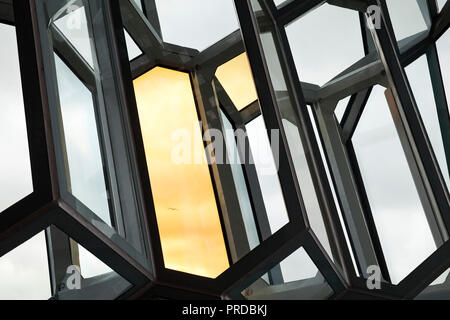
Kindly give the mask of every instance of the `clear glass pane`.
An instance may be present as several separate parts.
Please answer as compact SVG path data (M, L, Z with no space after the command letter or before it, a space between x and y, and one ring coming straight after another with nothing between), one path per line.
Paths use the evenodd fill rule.
M240 111L254 102L258 100L256 89L254 84L252 72L249 64L247 55L243 53L219 67L216 72L216 77L233 102L238 111Z
M201 51L217 42L240 28L236 16L233 1L213 0L192 0L188 1L182 0L156 0L156 4L163 37L164 41L170 43L194 49Z
M351 98L350 96L348 97L343 99L338 102L335 112L336 117L339 123L341 123L342 120L346 110L347 110L348 105Z
M1 151L0 166L0 212L1 212L26 196L33 192L33 186L25 116L17 43L15 28L4 24L0 24L0 38L3 44L0 49L0 95L2 102L0 110L0 147Z
M417 296L416 296L415 300L450 300L450 280L449 276L450 272L450 269L448 269L443 273L433 282L422 292Z
M289 220L285 205L280 183L278 177L278 165L273 156L271 145L268 137L264 120L261 116L246 125L247 134L253 161L256 169L269 223L272 235L287 224Z
M189 74L158 67L134 80L134 84L145 151L164 258L166 268L212 278L216 277L228 268L229 264L213 186L206 155Z
M437 0L438 6L438 11L441 11L445 4L446 4L447 0Z
M450 31L448 31L440 37L436 43L438 53L440 62L441 71L447 98L447 102L449 103L450 97L450 63L448 63L450 60ZM449 111L450 109L450 103L449 105Z
M249 244L251 250L258 246L260 242L253 212L242 166L242 162L235 138L235 130L225 114L221 110L221 118L224 129L224 135L226 146L228 159L230 164L235 185L239 203Z
M358 12L325 3L317 9L315 9L286 26L286 31L287 35L299 76L301 81L316 84L322 86L343 71L365 56L364 51L359 17Z
M390 275L392 283L397 284L431 254L435 251L436 246L412 176L384 94L385 89L380 86L375 86L365 108L352 140L371 210Z
M284 6L292 2L297 1L295 0L273 0L274 4L279 8Z
M82 1L78 0L68 7L64 13L56 20L53 23L85 60L93 69L94 65L94 59L91 47L91 38L89 33L87 20L85 7L83 6Z
M49 266L47 258L47 248L46 244L45 233L42 232L34 237L0 258L0 300L46 300L51 298L51 292Z
M266 279L262 278L258 280L242 292L245 298L249 300L321 300L329 298L333 293L333 291L304 249L300 248L280 263L276 268L281 268L283 280L276 283L268 283Z
M386 2L397 41L401 41L407 39L406 43L417 39L417 35L422 34L423 38L425 36L431 25L429 15L428 7L425 0L387 0Z
M425 55L424 55L418 59L407 67L405 69L412 89L423 121L440 167L443 176L448 188L450 189L450 179L443 141L443 136L441 131L433 89L427 59Z
M345 238L347 245L349 251L352 259L352 261L356 274L359 275L359 272L352 248L350 240L341 209L340 203L339 203L335 187L334 182L331 175L330 170L327 159L325 155L324 147L322 143L322 139L317 125L315 119L311 105L308 109L309 112L309 116L311 120L314 132L319 148L321 156L325 169L328 181L333 195L333 199L338 213L341 226L344 233Z
M99 140L95 107L92 93L57 55L55 55L55 60L63 128L62 134L64 138L68 169L67 174L67 179L69 191L80 201L90 209L104 221L111 226L111 219L109 207L109 197L106 185L103 167L102 153Z
M142 0L132 0L141 11L143 8L142 4Z
M127 50L129 58L130 61L136 58L142 54L142 51L127 31L124 29L125 38L126 42Z

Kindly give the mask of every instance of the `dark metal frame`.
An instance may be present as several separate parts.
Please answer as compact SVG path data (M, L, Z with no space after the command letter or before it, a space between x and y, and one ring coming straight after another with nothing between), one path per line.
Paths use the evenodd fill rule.
M108 265L133 286L120 298L182 298L243 299L241 292L269 272L272 284L283 283L278 263L300 248L304 248L334 293L334 299L378 299L413 298L450 266L450 217L449 194L429 141L403 68L423 54L427 54L448 162L450 157L448 102L444 89L435 42L450 26L450 2L438 15L435 0L426 0L431 14L432 27L429 33L407 44L397 44L385 0L329 0L330 4L359 11L366 56L322 87L300 82L285 30L285 26L325 2L318 0L291 1L277 9L271 0L234 0L242 31L237 31L202 52L164 42L154 0L143 0L143 12L130 0L89 0L89 9L102 11L102 21L96 21L96 28L103 28L104 40L95 44L98 51L107 53L113 75L111 83L99 82L89 67L83 64L63 35L54 30L54 47L91 91L105 88L104 100L118 112L107 119L121 119L123 135L129 138L126 142L132 183L140 218L127 226L129 216L112 238L91 225L96 215L82 211L64 195L65 185L61 175L61 145L55 110L58 99L47 26L41 22L48 20L40 0L14 1L14 18L10 1L0 2L0 20L16 25L21 68L24 94L34 192L0 214L0 257L46 228L53 293L57 295L67 265L73 262L68 237L72 238ZM264 226L264 208L255 171L251 165L245 165L244 170L258 228L261 244L250 252L229 165L211 165L212 177L221 196L217 196L232 265L215 280L165 269L147 167L132 80L157 65L190 73L199 113L205 129L222 127L219 113L221 107L236 128L245 129L245 124L262 115L268 132L277 128L281 134L279 178L290 222L272 236ZM436 225L442 235L439 249L396 286L389 283L389 275L367 202L362 181L358 177L357 161L352 153L351 139L372 89L376 83L391 89L391 111L397 118L396 125L420 192L431 213L441 218ZM283 123L286 113L272 84L270 70L260 33L272 33L287 89L284 94L292 107L289 116L297 124L333 253L330 258L310 226ZM231 101L214 75L217 67L244 52L248 55L259 99L240 112L235 112ZM381 291L368 291L363 275L366 267L372 264L381 265L385 282ZM102 290L111 282L123 281L118 278L105 277L79 294L60 292L59 298L102 297ZM369 33L365 26L365 10L370 3L382 7L382 28ZM129 63L123 31L124 27L144 53ZM352 96L341 124L333 114L338 100ZM144 258L130 244L136 241L123 236L131 231L139 232L143 246ZM327 164L323 161L319 144L326 150ZM359 270L355 270L351 255L357 256ZM312 121L319 129L321 137L316 137ZM346 218L342 226L337 206ZM254 5L257 1L263 10L255 13ZM314 118L309 117L308 104L314 109ZM351 234L351 247L347 245L346 234ZM339 203L334 203L333 190L338 194ZM332 173L332 182L328 181L327 166ZM65 251L64 255L53 254L56 250Z

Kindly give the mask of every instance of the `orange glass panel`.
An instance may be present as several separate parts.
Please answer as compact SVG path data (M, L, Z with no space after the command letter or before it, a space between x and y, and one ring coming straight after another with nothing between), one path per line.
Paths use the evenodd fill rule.
M243 53L219 67L216 72L216 76L219 81L233 102L236 108L240 111L258 99L251 68L249 64L248 58L246 53Z
M189 76L185 73L157 67L136 79L134 85L145 150L165 264L165 268L211 278L215 278L228 268L229 264L214 192L203 143L196 107ZM173 152L180 149L180 140L175 138L180 135L186 138L181 140L182 146L191 157L186 161L178 161L172 157Z

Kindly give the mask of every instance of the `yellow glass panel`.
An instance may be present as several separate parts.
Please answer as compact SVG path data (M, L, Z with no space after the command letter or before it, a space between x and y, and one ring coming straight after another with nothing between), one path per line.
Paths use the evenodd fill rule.
M166 268L210 278L215 278L228 268L229 264L213 187L205 153L197 111L189 76L185 73L158 67L135 79L134 85L145 150L163 253ZM180 140L173 138L183 132L188 134L189 139L185 141L183 146L190 152L192 161L174 161L172 155L174 151L180 148ZM202 161L193 161L200 158Z
M248 58L246 53L243 53L219 67L216 72L216 76L219 81L238 110L240 111L258 99L251 68L249 64Z

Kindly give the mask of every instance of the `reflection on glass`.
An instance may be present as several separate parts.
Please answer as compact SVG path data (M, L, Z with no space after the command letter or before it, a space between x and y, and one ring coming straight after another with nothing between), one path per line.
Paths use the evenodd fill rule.
M62 120L63 126L63 139L65 143L67 169L67 180L69 191L80 201L104 221L111 226L111 219L108 200L109 198L105 180L105 176L103 168L102 155L99 139L95 109L92 93L87 88L74 74L62 60L55 54L55 60Z
M391 279L394 284L398 283L429 256L435 250L436 246L407 162L406 158L384 95L384 88L376 86L373 90L354 135L353 143L365 188Z
M350 96L348 97L343 99L338 102L335 112L336 117L339 123L341 123L342 120L348 105L351 97Z
M81 1L77 1L65 11L62 16L53 22L54 24L93 69L94 66L94 60L91 45L91 40L88 28L86 13L85 9Z
M441 71L447 98L448 103L450 99L450 63L447 62L450 61L450 31L448 31L440 37L436 43L438 53L440 62ZM450 109L450 104L448 106Z
M244 53L240 55L224 64L217 69L216 76L219 81L238 110L240 111L258 99L251 69L249 64L247 55Z
M47 251L45 233L42 232L34 237L0 258L0 300L46 300L51 297L51 293L49 267L47 259Z
M224 130L224 136L226 145L227 153L231 168L240 207L249 244L251 250L259 245L259 239L252 208L246 183L244 173L242 167L242 163L235 138L235 133L232 125L225 114L221 110L221 117Z
M209 169L206 160L196 107L188 74L158 67L135 79L134 84L146 156L165 264L166 268L212 278L216 277L228 268L229 264Z
M215 0L192 0L188 1L182 0L156 0L157 9L164 41L170 43L202 51L240 28L236 17L234 5L232 1Z
M274 30L273 25L267 26L269 22L268 18L259 11L256 14L260 23L266 22L263 30L268 30L260 34L262 44L273 87L276 93L277 105L282 118L282 126L285 132L291 156L295 166L295 170L311 227L316 234L331 257L331 253L329 241L323 218L307 160L305 154L305 150L301 138L299 121L297 111L292 101L291 95L288 89L286 78L278 52L274 36ZM253 9L257 8L258 1L252 0Z
M127 49L128 54L129 58L130 61L136 58L142 54L142 52L141 50L133 39L128 32L124 29L125 38Z
M322 86L354 63L364 57L364 50L358 12L340 7L329 5L325 4L298 19L292 23L286 26L286 31L293 55L294 59L301 81L312 83Z
M425 0L387 0L386 2L389 12L390 17L394 30L397 41L400 41L428 30L430 26L428 8Z
M321 300L329 298L333 293L333 291L304 249L300 248L280 263L279 267L281 267L283 275L283 281L275 284L269 284L265 279L259 279L248 288L241 292L247 300Z
M283 122L287 138L290 146L297 146L296 148L292 148L291 153L294 163L295 171L297 175L309 222L312 229L331 258L333 258L327 232L321 210L308 164L299 132L298 127L287 120L283 120Z
M433 282L414 299L416 300L450 300L450 280L449 276L450 272L450 269L448 269L444 272Z
M350 254L352 260L353 266L357 275L359 276L359 272L354 255L348 234L347 228L345 224L344 220L339 201L338 200L332 177L330 171L321 138L314 116L313 111L310 106L308 109L309 114L312 124L314 132L321 156L325 169L327 177L333 196L334 201L339 217L340 222Z
M273 155L271 145L268 138L267 131L263 118L261 116L246 125L247 134L252 155L252 159L256 169L270 227L272 235L274 234L289 222L289 220L285 205L280 183L278 177L278 167Z
M0 23L0 38L3 44L0 49L0 95L2 103L0 110L0 148L1 152L0 165L0 212L1 212L29 194L33 192L33 186L28 145L27 130L25 119L24 104L22 94L22 87L18 54L16 35L14 27Z
M424 124L426 129L443 176L448 188L450 189L450 179L441 130L440 127L436 104L434 97L433 89L426 56L424 55L418 59L407 67L405 69L412 89Z

